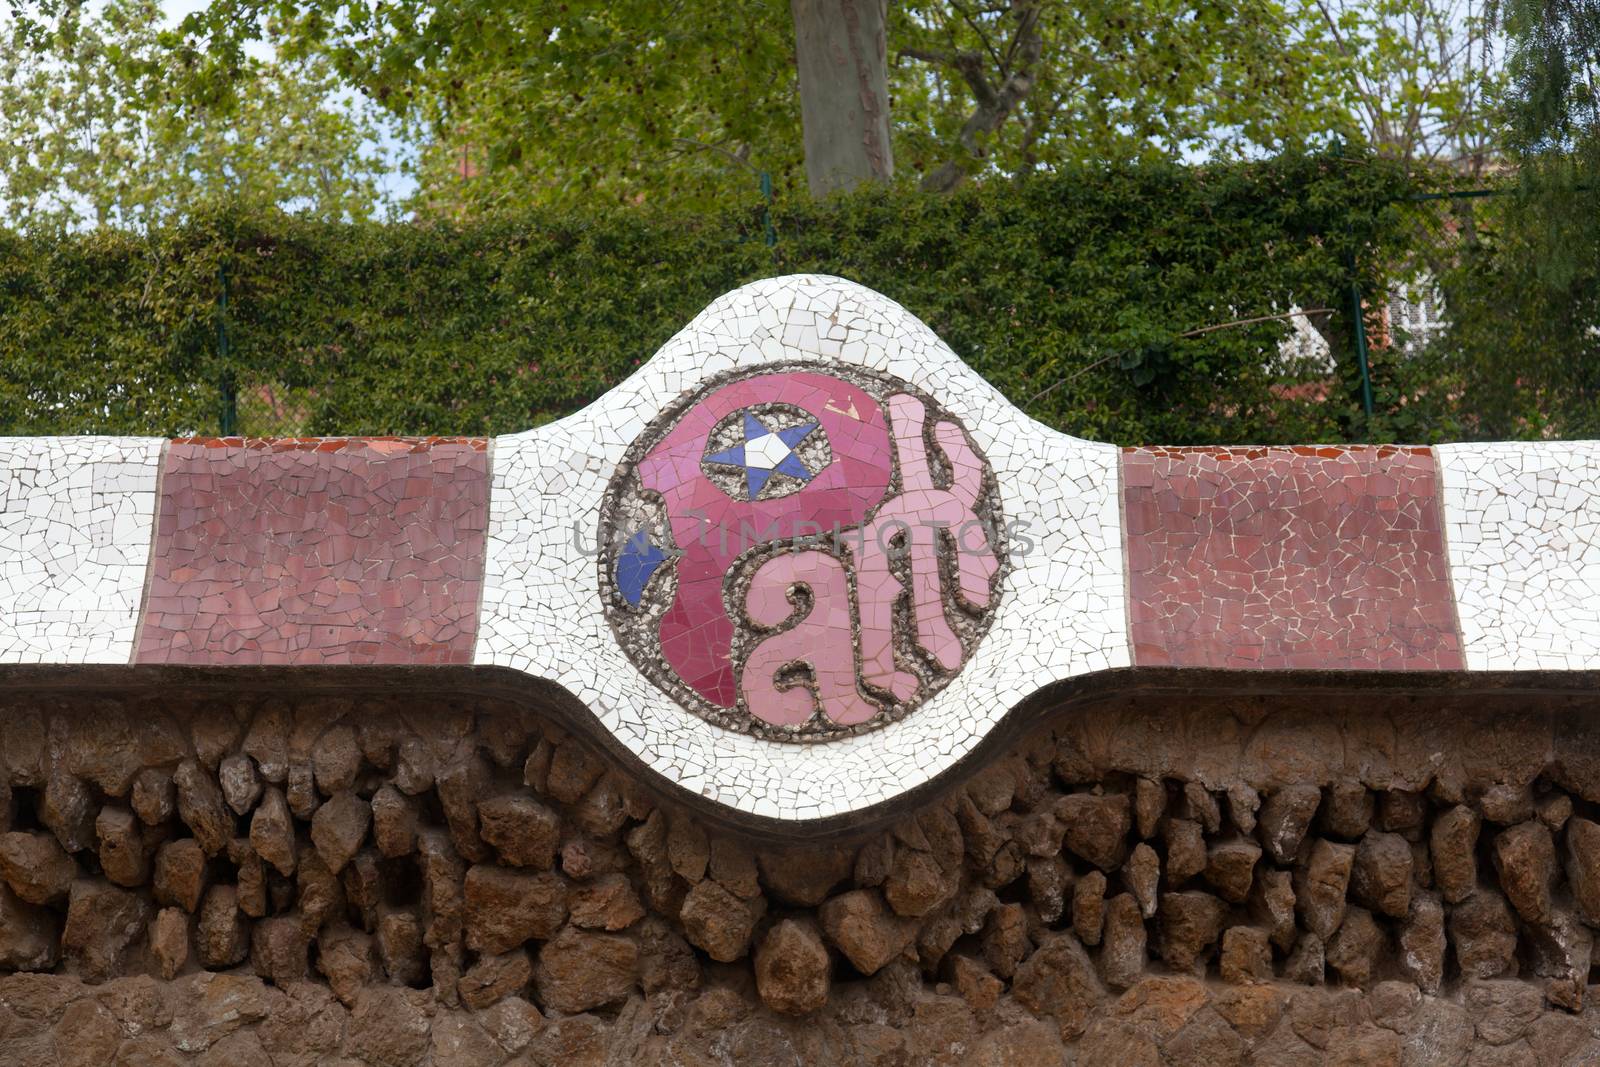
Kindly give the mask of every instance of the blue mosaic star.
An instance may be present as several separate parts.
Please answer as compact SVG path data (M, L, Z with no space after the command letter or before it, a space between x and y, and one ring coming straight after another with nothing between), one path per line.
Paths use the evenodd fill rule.
M631 607L638 607L644 591L654 573L669 555L651 541L647 531L641 528L629 540L618 555L616 566L616 585Z
M755 500L774 473L781 473L807 483L814 475L794 452L794 448L818 427L818 422L814 421L774 431L770 430L753 414L746 412L744 416L744 443L706 456L707 462L720 465L742 467L746 475L748 499Z

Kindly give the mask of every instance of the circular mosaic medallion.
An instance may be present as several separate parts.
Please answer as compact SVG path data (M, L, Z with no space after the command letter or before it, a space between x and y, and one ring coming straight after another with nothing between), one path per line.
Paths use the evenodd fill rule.
M962 423L927 394L894 377L843 366L771 365L712 379L665 410L634 442L608 487L601 509L600 580L605 609L614 633L634 664L682 706L721 726L780 740L822 740L867 730L904 716L948 684L971 656L996 611L1006 562L998 488L989 464Z

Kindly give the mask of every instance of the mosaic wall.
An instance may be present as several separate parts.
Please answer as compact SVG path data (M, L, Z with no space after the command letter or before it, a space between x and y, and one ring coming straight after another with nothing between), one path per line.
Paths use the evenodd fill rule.
M6 440L0 520L0 660L22 663L453 664L503 667L560 685L593 712L599 730L685 792L742 814L794 823L836 817L896 799L961 763L1021 703L1051 683L1129 667L1418 671L1587 670L1600 663L1600 447L1588 443L1401 448L1121 449L1062 436L1028 419L964 364L923 322L882 296L838 278L795 276L759 281L721 297L591 408L542 428L489 441L352 439L304 441Z

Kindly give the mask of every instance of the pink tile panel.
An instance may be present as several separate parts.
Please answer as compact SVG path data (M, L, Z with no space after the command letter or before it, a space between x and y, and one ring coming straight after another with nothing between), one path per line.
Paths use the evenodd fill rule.
M229 439L182 439L169 444L163 466L152 567L135 654L135 662L209 664L464 664L472 661L484 560L489 482L486 441L474 439Z
M1462 669L1463 662L1444 549L1434 456L1427 448L1381 447L1125 448L1122 467L1130 601L1130 626L1136 664L1227 668Z

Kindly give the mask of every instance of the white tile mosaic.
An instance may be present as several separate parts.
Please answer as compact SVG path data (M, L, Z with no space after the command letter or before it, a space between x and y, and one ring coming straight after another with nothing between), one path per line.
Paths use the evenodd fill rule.
M1471 670L1594 669L1600 666L1600 442L1443 445L1436 449L1442 479L1446 539L1467 667Z
M475 662L506 666L558 682L587 703L607 729L655 770L695 792L742 812L787 820L814 820L884 802L925 783L972 751L1010 708L1054 680L1129 665L1116 448L1063 436L1026 417L959 359L928 327L892 301L858 285L832 277L790 276L750 284L715 301L631 377L582 412L537 430L495 439L485 580ZM963 423L997 474L1004 514L1016 533L1010 546L1012 565L992 628L952 683L908 716L878 730L819 744L771 742L715 727L676 704L637 670L613 637L604 615L595 550L600 503L616 464L646 424L679 395L723 371L793 360L846 362L895 375L939 398Z
M125 663L129 661L149 556L155 510L158 468L164 442L156 438L0 438L0 638L0 663Z

